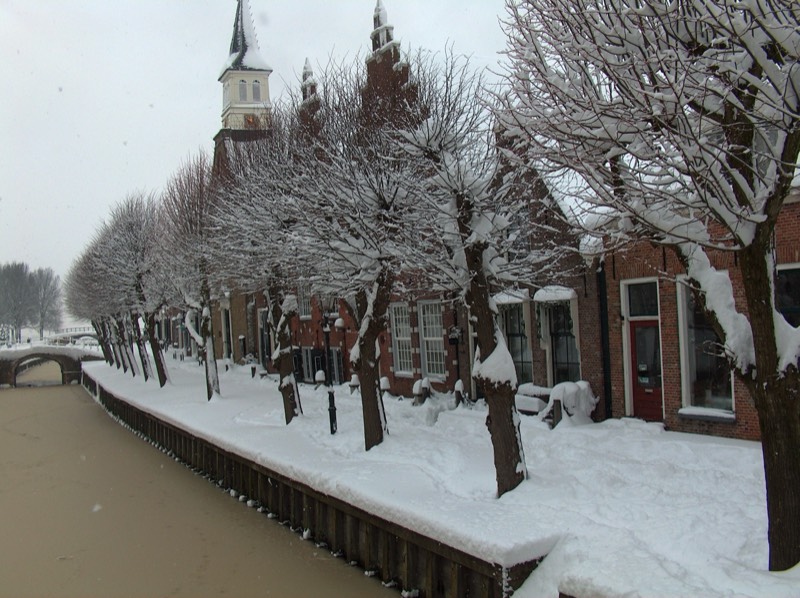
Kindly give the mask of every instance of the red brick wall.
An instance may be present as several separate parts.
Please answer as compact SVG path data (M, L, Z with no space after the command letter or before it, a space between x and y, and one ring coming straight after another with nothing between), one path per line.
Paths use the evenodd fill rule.
M659 277L660 323L662 351L663 398L665 415L664 422L667 429L678 431L754 440L758 440L760 436L757 414L746 389L738 380L734 380L734 421L707 421L678 413L682 403L679 333L676 285L672 277L684 272L677 259L670 251L642 242L615 253L607 258L611 357L612 369L611 373L613 413L616 418L627 415L625 408L622 335L625 328L620 316L622 309L620 293L620 281L646 277ZM789 203L784 207L776 231L776 255L778 264L800 262L800 203ZM729 271L734 287L734 296L739 309L746 312L740 272L733 254L711 254L713 266Z

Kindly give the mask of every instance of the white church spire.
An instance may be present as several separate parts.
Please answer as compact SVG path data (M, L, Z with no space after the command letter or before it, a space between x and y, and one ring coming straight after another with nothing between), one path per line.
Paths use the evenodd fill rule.
M255 28L250 8L249 0L237 0L237 6L228 58L219 79L223 86L223 99L222 122L224 129L260 129L264 124L264 116L270 104L269 85L269 75L273 70L260 55Z
M393 41L393 26L388 24L388 17L386 9L383 4L382 0L377 0L373 17L374 29L371 35L372 45L373 52L377 51L384 47L388 44Z

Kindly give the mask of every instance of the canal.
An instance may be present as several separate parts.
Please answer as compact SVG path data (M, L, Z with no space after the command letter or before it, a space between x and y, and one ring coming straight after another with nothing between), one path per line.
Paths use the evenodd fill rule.
M91 399L81 386L36 387L0 390L0 597L224 596L335 597L399 596L373 579L272 520L245 505L119 426Z

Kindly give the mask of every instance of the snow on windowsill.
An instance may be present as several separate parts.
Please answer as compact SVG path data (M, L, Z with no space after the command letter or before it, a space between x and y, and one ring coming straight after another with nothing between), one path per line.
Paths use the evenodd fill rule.
M679 416L685 418L712 421L717 421L733 423L737 420L735 413L727 410L703 407L683 407L678 412Z

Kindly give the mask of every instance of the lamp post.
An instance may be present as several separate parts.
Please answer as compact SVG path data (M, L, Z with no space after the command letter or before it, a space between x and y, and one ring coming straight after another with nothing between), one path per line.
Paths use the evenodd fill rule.
M331 357L330 348L331 315L328 311L323 314L322 329L324 335L325 353L325 383L328 390L330 433L335 434L337 430L337 423L335 399L332 383L332 379L330 370L332 361Z

